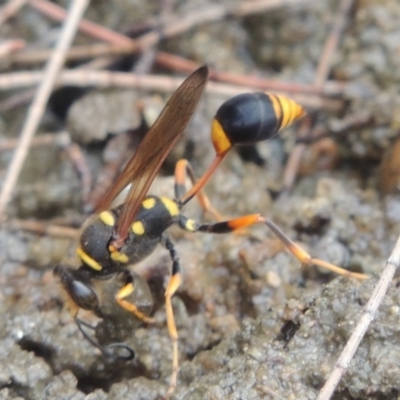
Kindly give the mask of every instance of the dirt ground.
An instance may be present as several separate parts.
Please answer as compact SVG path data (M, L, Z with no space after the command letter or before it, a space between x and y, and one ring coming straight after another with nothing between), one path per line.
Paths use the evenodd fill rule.
M258 145L249 162L243 154L232 151L205 189L215 208L228 217L258 212L272 219L286 234L314 256L372 277L365 281L339 277L318 268L301 266L265 226L254 226L250 231L227 235L194 234L170 229L183 266L183 283L173 302L179 333L180 373L173 399L244 399L315 399L356 324L399 234L400 204L397 154L400 117L400 3L396 0L357 1L335 56L329 80L347 83L341 108L314 110L318 127L329 134L323 143L308 145L292 192L282 193L282 177L286 162L294 146L299 124L285 131L277 138ZM77 265L75 250L78 238L40 235L2 223L0 239L0 399L147 399L160 399L165 395L171 374L172 348L167 329L163 297L171 263L167 252L161 248L133 269L148 282L154 303L155 325L145 326L116 307L113 312L121 325L112 330L116 340L124 341L136 351L135 360L126 362L104 358L98 350L85 341L64 305L61 292L53 277L53 268L60 263ZM160 49L212 66L218 70L251 75L256 73L280 81L312 84L322 49L337 9L336 1L306 3L251 16L201 25L183 35L162 42ZM138 125L133 103L141 98L158 107L163 95L122 89L103 90L91 89L74 101L68 111L59 105L69 102L69 93L63 92L52 100L37 134L67 130L82 149L94 177L103 165L104 139L108 134ZM67 220L77 227L84 221L80 178L65 151L51 146L31 148L8 211L10 219L50 221L58 226ZM394 281L376 316L332 399L398 399L400 395L400 341L398 277ZM173 196L173 164L182 156L190 159L198 176L206 169L214 155L209 135L210 123L216 110L226 98L206 93L182 141L173 151L152 188L152 194ZM85 17L122 33L157 14L159 5L151 2L98 2L93 2ZM0 29L3 37L23 38L34 48L47 48L57 37L60 26L26 6ZM0 140L17 137L27 111L24 106L0 113ZM173 3L173 13L180 16L193 11L200 4L192 1ZM0 151L0 186L13 151ZM202 220L201 210L195 199L184 209L185 215ZM104 282L104 301L114 302L110 282ZM84 311L80 317L95 325L102 322ZM19 66L2 65L3 72L25 68ZM100 324L94 334L106 336ZM0 100L4 100L11 92L2 92ZM79 35L78 42L88 40Z

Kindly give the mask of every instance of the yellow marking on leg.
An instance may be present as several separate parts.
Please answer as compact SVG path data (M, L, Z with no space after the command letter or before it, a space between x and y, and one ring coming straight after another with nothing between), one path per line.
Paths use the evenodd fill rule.
M129 262L129 259L127 255L118 251L113 251L109 253L112 260L125 264Z
M318 259L313 259L307 252L297 245L282 232L273 222L269 220L264 220L265 223L281 241L285 246L302 264L311 265L316 265L343 276L356 278L357 279L367 279L370 277L368 275L359 273L352 272L325 261Z
M102 270L102 266L96 261L84 252L82 248L78 247L76 251L79 257L82 261L85 264L91 268L97 271L101 271Z
M134 285L131 283L130 283L126 285L119 290L116 296L117 299L122 299L128 296L133 293L134 289Z
M115 218L113 214L109 211L104 211L99 214L100 221L101 220L105 225L110 226L114 226L115 224Z
M168 211L171 216L175 216L179 214L179 208L176 202L168 198L164 197L160 197L160 200Z
M140 236L141 234L142 236L145 232L145 229L143 223L141 221L137 221L133 223L131 227L133 233Z
M288 240L286 242L286 246L289 251L303 264L310 264L311 260L311 256L303 249L293 242Z
M186 223L185 224L185 229L190 232L194 232L196 230L197 224L195 220L191 219L187 219Z
M176 274L171 276L169 281L168 284L165 295L167 297L172 297L181 284L182 279L180 273L178 273Z
M144 322L149 323L153 323L154 319L150 317L149 317L143 313L132 303L123 299L133 293L134 289L134 286L131 282L120 289L115 297L115 298L119 305L128 311L134 314L136 317Z
M142 204L143 208L148 209L150 209L154 207L156 203L156 199L154 198L148 198L143 201L142 200Z
M167 324L170 337L172 342L173 348L173 358L171 379L169 387L166 396L167 399L173 393L177 385L177 380L179 368L179 361L178 342L179 336L176 327L172 305L171 299L181 283L181 276L179 273L172 276L169 280L165 295L166 306Z
M310 259L310 264L316 265L320 267L328 270L342 276L355 278L357 279L364 280L369 279L369 276L365 274L360 273L352 272L320 259Z
M188 161L184 159L180 159L176 164L175 171L175 180L176 184L181 185L181 186L185 185L186 171L186 166L188 165Z

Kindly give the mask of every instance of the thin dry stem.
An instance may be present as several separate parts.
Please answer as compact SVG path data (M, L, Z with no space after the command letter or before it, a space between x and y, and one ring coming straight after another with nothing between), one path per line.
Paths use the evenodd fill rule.
M351 336L345 346L325 384L318 395L317 400L330 400L340 380L347 369L370 324L374 318L376 312L386 293L396 271L399 267L400 263L400 236L395 246L377 283L372 294L365 307L361 317Z
M299 94L306 94L329 97L334 97L346 94L347 86L342 83L333 81L325 83L322 87L318 88L311 85L277 81L256 77L244 77L243 75L227 73L220 73L212 69L210 74L212 78L239 86L245 86L249 88L286 93ZM134 79L129 79L130 73L122 73L106 71L96 71L84 68L80 69L66 70L60 72L57 84L68 85L88 86L95 85L101 87L108 87L115 84L116 85L123 81L131 82L129 81L139 80L139 74L133 75ZM0 75L0 91L18 89L36 85L43 77L44 72L40 71L22 71ZM167 78L148 74L146 80L166 80ZM192 71L201 65L189 62L194 66L187 71ZM85 79L91 79L90 83L85 85Z
M62 132L60 133L51 133L43 134L39 136L33 138L31 142L31 147L38 147L55 146L64 147L69 144L71 140L68 132ZM18 146L19 140L17 139L4 139L0 141L0 152L4 151L8 151L13 149Z
M25 220L15 219L11 219L6 221L8 229L21 230L31 232L36 234L57 237L76 239L79 235L80 229L62 226L55 225L47 222L41 221Z
M100 56L113 55L120 55L132 53L132 45L124 45L96 43L95 44L76 46L72 47L66 54L65 59L69 61L93 58ZM32 50L10 55L8 59L10 62L25 65L35 64L43 62L47 60L53 50L47 49L41 49L39 50Z
M204 11L199 11L166 24L163 32L151 32L135 40L128 37L86 20L82 20L79 26L80 31L100 40L106 41L111 44L101 44L95 45L88 51L83 47L72 50L70 54L71 59L93 57L103 55L130 53L142 51L157 44L161 37L165 38L181 34L198 25L228 17L241 17L262 12L279 7L306 4L307 0L258 0L254 1L247 1L231 8L220 6L207 7ZM65 18L66 10L46 0L30 0L30 5L50 18L61 21ZM10 61L19 62L36 62L47 56L46 51L39 53L10 57ZM96 61L96 65L90 64L86 68L102 69L111 62L110 57ZM156 52L155 61L160 64L165 63L168 58L168 53ZM183 72L188 72L187 67L179 68L185 60L180 57L181 63L176 62L179 57L175 56L173 63L174 69ZM8 109L10 104L14 103L14 99L2 105L2 110ZM237 83L227 78L226 82ZM194 66L189 71L195 69L199 66ZM260 89L267 90L261 85ZM171 58L168 63L171 67ZM250 86L257 83L249 83Z
M58 42L54 51L45 69L43 79L38 89L33 102L29 109L28 114L21 132L20 142L8 169L5 181L0 194L0 219L4 212L6 207L10 199L16 182L20 173L32 139L40 122L45 107L60 70L64 62L64 55L70 46L76 31L79 22L88 4L88 0L75 0L72 4L68 17L65 23Z
M340 4L337 17L333 24L331 32L326 41L324 47L320 60L316 73L314 81L314 86L319 86L323 84L328 78L331 68L333 60L334 55L338 48L340 39L345 28L348 16L353 4L354 0L342 0L341 4Z
M165 21L162 32L156 31L143 35L138 39L133 39L87 20L82 20L79 26L79 30L83 33L118 47L111 50L109 45L98 45L92 49L92 58L96 53L98 56L115 52L133 53L139 51L143 51L152 46L156 45L162 37L163 39L178 35L194 28L199 25L211 22L215 22L228 17L239 17L267 11L271 9L284 6L304 5L310 1L305 0L257 0L253 1L247 1L237 6L227 7L220 5L209 6L204 9L197 10L193 13L170 21ZM30 5L50 18L61 21L65 18L65 10L62 8L46 0L29 0ZM108 57L96 66L99 70L111 62ZM79 56L82 56L81 49L77 51Z
M4 6L0 8L0 26L5 23L8 19L14 16L25 4L27 0L9 0Z
M25 41L17 39L11 39L13 40L8 40L0 42L0 58L2 59L7 57L11 54L19 51L23 48L25 47L26 43Z
M304 5L310 1L304 0L257 0L255 1L244 1L238 5L230 7L226 7L222 5L209 5L190 14L185 16L181 16L173 21L169 21L161 33L163 38L174 36L187 31L201 24L218 21L228 17L243 17L249 15L263 12L280 7L298 5ZM113 31L84 19L79 23L79 30L84 33L106 42L121 45L125 44L132 45L132 51L141 48L156 44L160 38L160 33L156 32L151 32L136 40L131 39L126 36ZM65 18L65 10L58 6L46 0L29 0L29 4L34 8L51 18L56 20L61 21Z
M314 87L319 87L325 83L328 77L331 67L334 55L338 47L340 39L346 25L347 17L353 4L353 0L342 0L339 6L339 9L330 33L325 43L315 76L313 84ZM300 164L303 157L306 146L303 144L297 144L294 148L290 155L284 174L284 186L286 190L291 190L298 173ZM307 119L303 121L302 129L302 133L299 137L307 136L310 132L311 126L311 121Z
M81 195L82 203L86 204L89 198L91 190L92 184L92 175L86 159L84 154L81 148L78 144L74 143L69 143L64 149L69 158L80 177L81 185Z
M71 85L85 87L94 87L103 88L116 87L131 88L169 92L173 92L179 85L183 79L164 76L124 73L105 71L95 71L83 69L79 70L65 71L60 74L57 81L57 85ZM24 72L5 74L0 76L0 90L8 90L12 88L32 86L43 78L44 73L40 71ZM337 109L342 105L342 100L325 98L318 95L306 94L298 93L297 90L290 94L292 98L308 108L318 109L322 108L333 109ZM255 88L250 87L246 87L210 82L207 87L207 92L227 97L236 95L245 91L251 91ZM272 90L272 92L279 94L286 94L288 92Z
M29 89L22 92L19 92L10 96L2 101L0 101L0 112L2 112L19 107L26 104L30 102L33 97L35 93L35 89Z
M211 68L209 70L209 76L211 80L245 86L252 87L258 90L269 91L280 91L288 93L306 93L337 97L345 94L347 86L345 83L334 81L325 82L318 87L312 85L266 79L262 77L224 72L220 72ZM189 73L201 66L197 63L178 56L163 52L157 52L157 61L166 67L183 72Z

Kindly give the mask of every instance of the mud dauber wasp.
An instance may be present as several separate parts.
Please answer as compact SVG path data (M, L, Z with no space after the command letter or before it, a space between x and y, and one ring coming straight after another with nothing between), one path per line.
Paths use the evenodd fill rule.
M271 221L258 214L252 214L226 221L220 221L219 214L213 209L202 189L233 145L253 144L270 138L305 114L302 107L292 100L283 96L261 93L243 94L230 99L219 108L212 122L211 137L216 153L214 160L198 182L187 159L178 161L175 171L175 199L147 195L147 191L161 165L187 125L200 99L208 80L208 68L203 66L191 74L175 92L154 124L146 134L139 147L101 202L96 215L89 220L81 236L78 252L82 265L76 270L62 265L55 268L54 273L61 283L70 301L72 314L84 336L106 355L113 355L113 348L127 349L129 359L134 355L133 350L120 342L104 347L97 343L85 333L83 326L89 326L76 317L80 308L93 311L96 315L105 320L109 318L96 292L95 283L119 275L120 286L115 295L116 304L133 314L140 320L146 322L154 321L138 305L128 299L137 288L137 276L126 268L140 261L150 254L160 242L167 249L172 260L171 274L165 293L165 300L168 330L172 341L173 360L171 381L167 396L173 392L177 384L178 366L178 337L171 300L181 283L181 268L178 255L166 231L171 225L176 224L184 230L192 232L227 233L259 223L267 225L277 236L291 253L304 264L315 264L340 274L360 278L365 275L352 273L319 259L315 259L295 244ZM220 222L209 224L200 224L182 214L183 207L196 195L203 209L212 213ZM124 204L109 210L112 201L128 184L132 184ZM194 185L186 193L185 182L187 174Z

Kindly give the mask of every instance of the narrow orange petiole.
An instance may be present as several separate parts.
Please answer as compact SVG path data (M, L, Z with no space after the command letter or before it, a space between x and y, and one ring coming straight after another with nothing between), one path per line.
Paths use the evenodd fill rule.
M227 152L221 154L217 154L210 166L202 176L190 190L185 194L181 200L181 203L184 205L188 202L203 188L210 178L214 172L225 156Z

